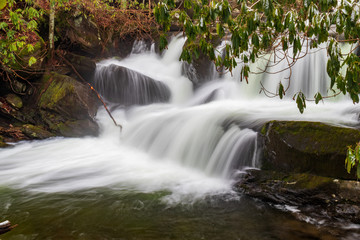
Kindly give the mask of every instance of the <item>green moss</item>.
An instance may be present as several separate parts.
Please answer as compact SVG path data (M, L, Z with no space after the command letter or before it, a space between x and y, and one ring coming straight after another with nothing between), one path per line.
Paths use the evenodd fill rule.
M318 188L323 186L327 184L331 184L333 183L333 179L331 178L313 175L305 173L301 173L303 174L294 174L286 176L283 180L284 181L286 185L294 185L293 187L297 189L303 189L310 190Z
M315 122L292 121L286 122L279 122L273 121L270 127L273 132L279 135L283 139L290 143L295 143L291 145L297 146L303 151L311 153L336 153L346 151L346 147L355 143L360 140L360 131L350 128L332 126L324 124L325 123ZM262 130L266 131L265 125Z
M268 123L264 125L261 130L260 133L265 136L268 129L268 124L270 123Z
M14 94L8 94L7 96L6 94L6 98L5 96L7 102L14 107L18 109L19 109L23 107L23 103L20 97Z
M68 83L70 83L74 80L67 76L54 73L53 73L49 75L44 75L43 82L44 85L43 88L46 88L44 93L41 96L39 103L39 107L44 108L53 108L57 105L59 101L63 99L65 96L74 92L74 86ZM51 81L49 86L46 89L47 82L48 82Z
M43 39L39 36L39 41L36 42L33 46L33 51L29 52L27 47L24 48L20 51L19 56L21 58L23 58L35 55L39 52L42 51L45 45L45 43Z
M43 139L47 138L52 137L55 135L51 133L42 128L43 127L36 126L29 124L24 124L21 129L24 134L31 138L39 139Z

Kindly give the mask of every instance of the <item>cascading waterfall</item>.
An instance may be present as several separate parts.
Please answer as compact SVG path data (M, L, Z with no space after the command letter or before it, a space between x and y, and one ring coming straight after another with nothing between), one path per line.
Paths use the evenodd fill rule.
M154 47L149 48L139 43L135 45L131 55L123 60L110 59L98 63L94 83L112 108L112 114L123 127L122 133L113 124L103 109L98 110L97 120L101 127L101 133L99 137L79 139L67 139L59 138L38 142L17 143L13 149L0 149L1 183L11 187L46 192L62 192L105 187L113 189L143 192L165 191L170 193L163 199L169 202L182 202L186 199L191 201L208 195L229 193L235 175L244 167L258 167L258 132L264 123L271 120L301 120L320 121L340 125L358 125L358 108L345 99L335 102L316 105L309 103L303 115L299 113L295 102L288 100L271 99L259 94L260 80L270 88L276 88L279 80L276 74L273 78L277 81L270 81L269 76L256 75L249 80L249 84L239 81L239 69L235 69L232 75L228 73L221 76L215 75L194 91L192 82L182 74L182 64L179 59L185 39L181 37L174 37L166 51L160 55L154 52ZM325 80L323 65L325 57L323 53L315 53L294 68L292 82L301 82L309 77L309 72L314 72L311 82L321 78ZM320 90L324 84L320 83L309 88L309 93ZM254 68L266 66L266 60L260 60ZM311 61L322 62L317 66Z
M225 178L229 178L236 165L245 166L253 166L253 159L256 152L255 146L257 135L253 130L246 128L242 129L234 123L226 126L226 122L233 113L225 109L211 108L207 106L194 106L194 107L182 109L167 109L163 112L152 114L153 113L146 114L130 123L124 131L124 140L129 144L144 150L159 159L178 162L182 165L199 169L211 176L219 176Z

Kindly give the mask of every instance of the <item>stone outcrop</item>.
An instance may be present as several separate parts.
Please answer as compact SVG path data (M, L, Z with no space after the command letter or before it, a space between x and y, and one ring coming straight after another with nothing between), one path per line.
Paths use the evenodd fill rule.
M74 137L86 135L98 135L98 128L97 124L93 119L96 113L98 105L96 96L86 84L83 84L68 76L62 75L56 73L44 74L41 90L38 101L38 106L42 120L48 127L51 131L63 136Z
M263 138L263 158L262 169L267 170L273 170L285 172L295 172L300 173L305 172L327 177L331 177L345 179L357 179L354 173L348 174L344 167L344 161L346 157L347 146L356 144L360 139L360 131L356 129L332 126L317 122L285 121L273 121L266 124L261 131Z
M301 218L310 217L319 221L326 221L325 225L330 225L338 221L348 221L359 224L360 222L360 183L356 181L341 180L327 177L318 176L306 173L284 173L275 171L253 170L249 170L242 179L236 186L239 191L244 193L249 196L258 198L271 203L283 206L290 206L296 208L296 217Z
M96 73L94 85L101 95L108 101L115 103L119 103L126 106L137 104L142 105L159 102L165 102L169 101L171 94L169 87L163 83L138 72L125 67L112 64L108 66L100 66Z
M91 20L91 18L85 18L80 12L71 13L72 15L70 18L69 16L63 17L68 20L58 25L57 31L62 35L63 39L67 39L72 44L71 46L73 51L79 54L84 54L88 56L98 56L102 51L102 40L100 35L100 31L96 23ZM66 12L62 14L69 15Z

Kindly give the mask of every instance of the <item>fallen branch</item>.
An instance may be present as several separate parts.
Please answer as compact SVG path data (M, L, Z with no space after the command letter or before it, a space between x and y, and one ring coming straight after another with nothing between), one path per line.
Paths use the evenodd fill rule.
M0 223L0 234L3 234L10 231L19 225L15 224L16 225L11 225L10 221L7 220Z

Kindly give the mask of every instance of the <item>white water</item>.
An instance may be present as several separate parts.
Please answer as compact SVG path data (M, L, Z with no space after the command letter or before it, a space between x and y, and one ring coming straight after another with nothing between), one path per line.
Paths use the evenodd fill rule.
M354 125L358 123L357 114L359 108L347 100L316 105L309 102L304 114L300 114L294 101L273 99L258 95L260 77L252 78L250 84L240 83L228 74L221 79L208 83L194 93L192 89L192 83L185 77L181 75L181 64L178 60L184 40L176 37L171 43L167 52L160 56L153 51L139 53L135 50L131 56L121 61L112 59L99 63L99 67L114 64L132 69L166 84L170 87L172 94L170 103L154 104L143 106L136 106L114 110L113 115L123 126L122 134L113 124L104 110L100 109L97 116L101 129L100 137L78 138L59 138L43 141L17 143L14 148L0 150L0 182L2 186L48 192L72 191L105 187L120 191L136 191L143 192L168 191L169 195L163 199L168 202L191 201L209 195L231 193L231 185L239 169L246 166L255 167L259 166L257 148L257 130L268 120L302 120L321 121L333 124L346 125ZM303 70L298 70L299 74L310 70L303 64ZM313 67L311 71L320 71Z

